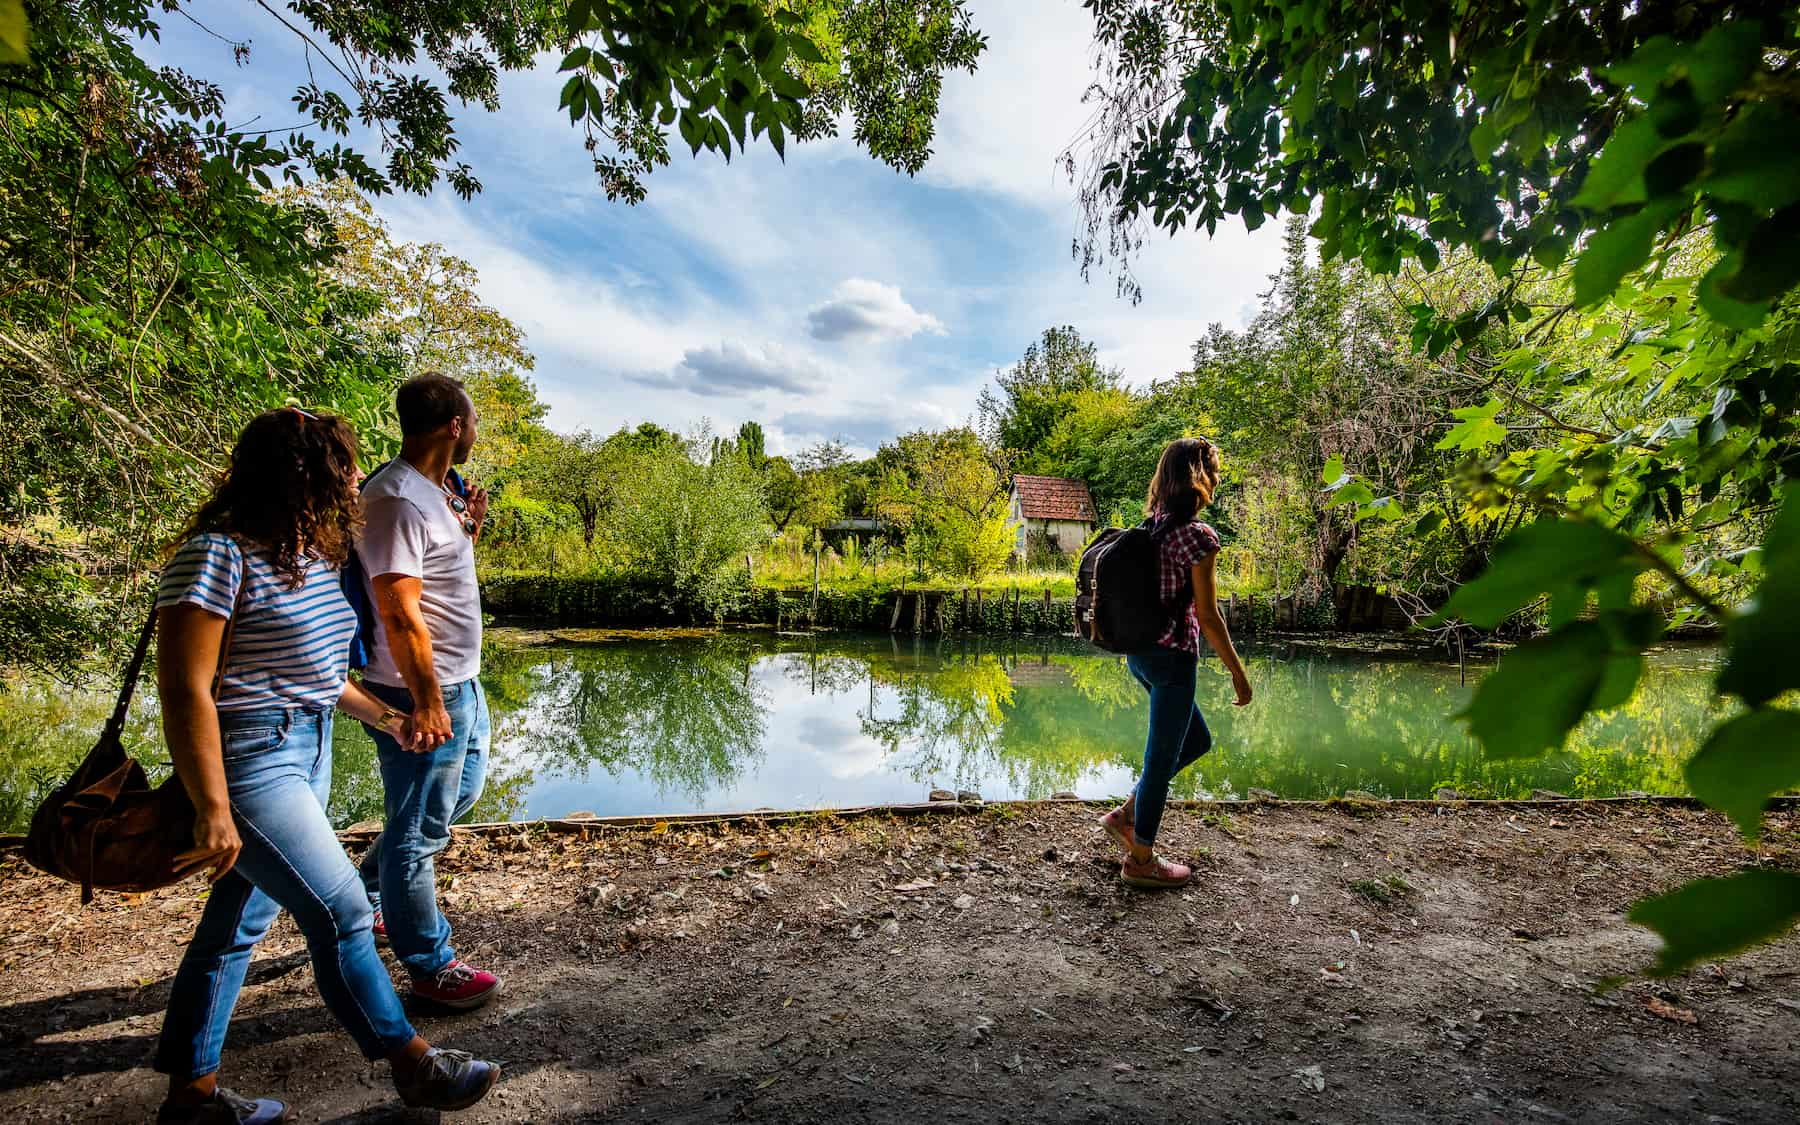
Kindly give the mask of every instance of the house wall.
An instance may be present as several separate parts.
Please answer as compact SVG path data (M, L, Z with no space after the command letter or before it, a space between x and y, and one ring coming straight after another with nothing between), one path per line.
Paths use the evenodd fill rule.
M1021 519L1016 530L1015 550L1022 557L1026 554L1030 535L1047 530L1050 536L1065 554L1074 554L1080 551L1092 533L1094 525L1085 521Z

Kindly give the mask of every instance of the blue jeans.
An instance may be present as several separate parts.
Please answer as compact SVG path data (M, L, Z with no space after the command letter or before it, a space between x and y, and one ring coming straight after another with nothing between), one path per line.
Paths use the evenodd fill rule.
M283 908L292 913L308 944L319 994L368 1058L380 1058L415 1037L372 939L371 911L356 874L325 814L331 779L331 710L270 709L220 713L223 764L233 815L243 846L235 866L210 889L201 920L177 971L154 1062L155 1069L184 1081L217 1072L229 1022L255 947Z
M1133 834L1140 845L1153 845L1158 833L1172 777L1211 750L1212 736L1195 702L1197 657L1182 650L1160 647L1127 656L1127 668L1149 694L1150 711L1143 769L1136 792Z
M451 928L436 904L435 857L449 844L451 826L474 806L485 785L490 729L489 709L478 679L442 687L444 703L452 723L452 737L432 753L409 753L387 734L364 725L376 742L384 792L385 820L383 831L363 856L360 875L370 903L381 910L390 945L395 957L415 976L431 976L456 959L450 944ZM364 688L391 707L407 712L414 708L409 690L365 682Z

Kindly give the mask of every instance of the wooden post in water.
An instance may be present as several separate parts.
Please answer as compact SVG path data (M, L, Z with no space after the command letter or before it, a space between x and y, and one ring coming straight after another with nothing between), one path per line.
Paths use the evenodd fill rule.
M978 624L977 629L985 631L984 592L980 587L975 590L975 613Z
M1053 604L1051 592L1047 585L1043 593L1044 610L1043 623L1047 631L1056 631L1050 628L1052 620Z
M963 587L958 616L958 626L960 630L967 631L969 627L969 599L970 592L968 587Z
M897 632L904 596L904 588L895 590L894 603L890 624L890 633Z
M809 612L809 626L816 625L820 585L822 535L819 530L815 529L813 546L814 562L811 601Z
M915 593L913 624L912 630L915 635L919 634L923 627L926 595L925 591L921 590Z

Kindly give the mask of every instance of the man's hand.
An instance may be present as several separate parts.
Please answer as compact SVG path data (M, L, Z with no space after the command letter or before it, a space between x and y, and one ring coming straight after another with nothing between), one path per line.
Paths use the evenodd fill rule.
M210 868L209 881L215 883L233 868L242 847L242 843L228 806L197 815L194 827L194 847L177 855L174 862L177 875L183 878L197 871Z
M453 724L440 695L416 707L409 718L410 741L402 739L401 744L404 749L417 753L430 753L451 739L453 735Z
M485 519L489 506L489 495L486 489L471 482L466 482L467 492L465 497L468 513L476 522L478 536L485 523Z

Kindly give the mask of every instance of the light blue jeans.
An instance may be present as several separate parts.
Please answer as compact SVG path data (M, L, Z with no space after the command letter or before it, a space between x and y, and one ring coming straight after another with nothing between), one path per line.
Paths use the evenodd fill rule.
M291 912L307 941L319 994L368 1058L380 1058L415 1037L372 939L371 911L355 871L324 812L330 789L332 711L305 709L220 712L223 761L233 816L243 844L235 866L211 888L201 919L176 974L154 1062L155 1069L185 1082L218 1071L227 1029L255 947L283 908Z
M1181 650L1159 646L1127 657L1127 668L1149 694L1149 721L1143 767L1136 793L1133 834L1140 845L1154 845L1173 777L1212 749L1212 736L1196 703L1197 656Z
M362 858L361 877L369 902L382 911L390 947L396 958L415 976L432 976L456 959L450 944L451 928L436 904L435 857L449 844L451 825L471 810L485 785L491 726L486 699L478 679L442 687L444 703L452 723L452 737L432 753L409 753L386 733L364 725L376 743L384 791L385 819L383 831ZM410 712L414 706L409 690L365 682L364 688L391 707Z

